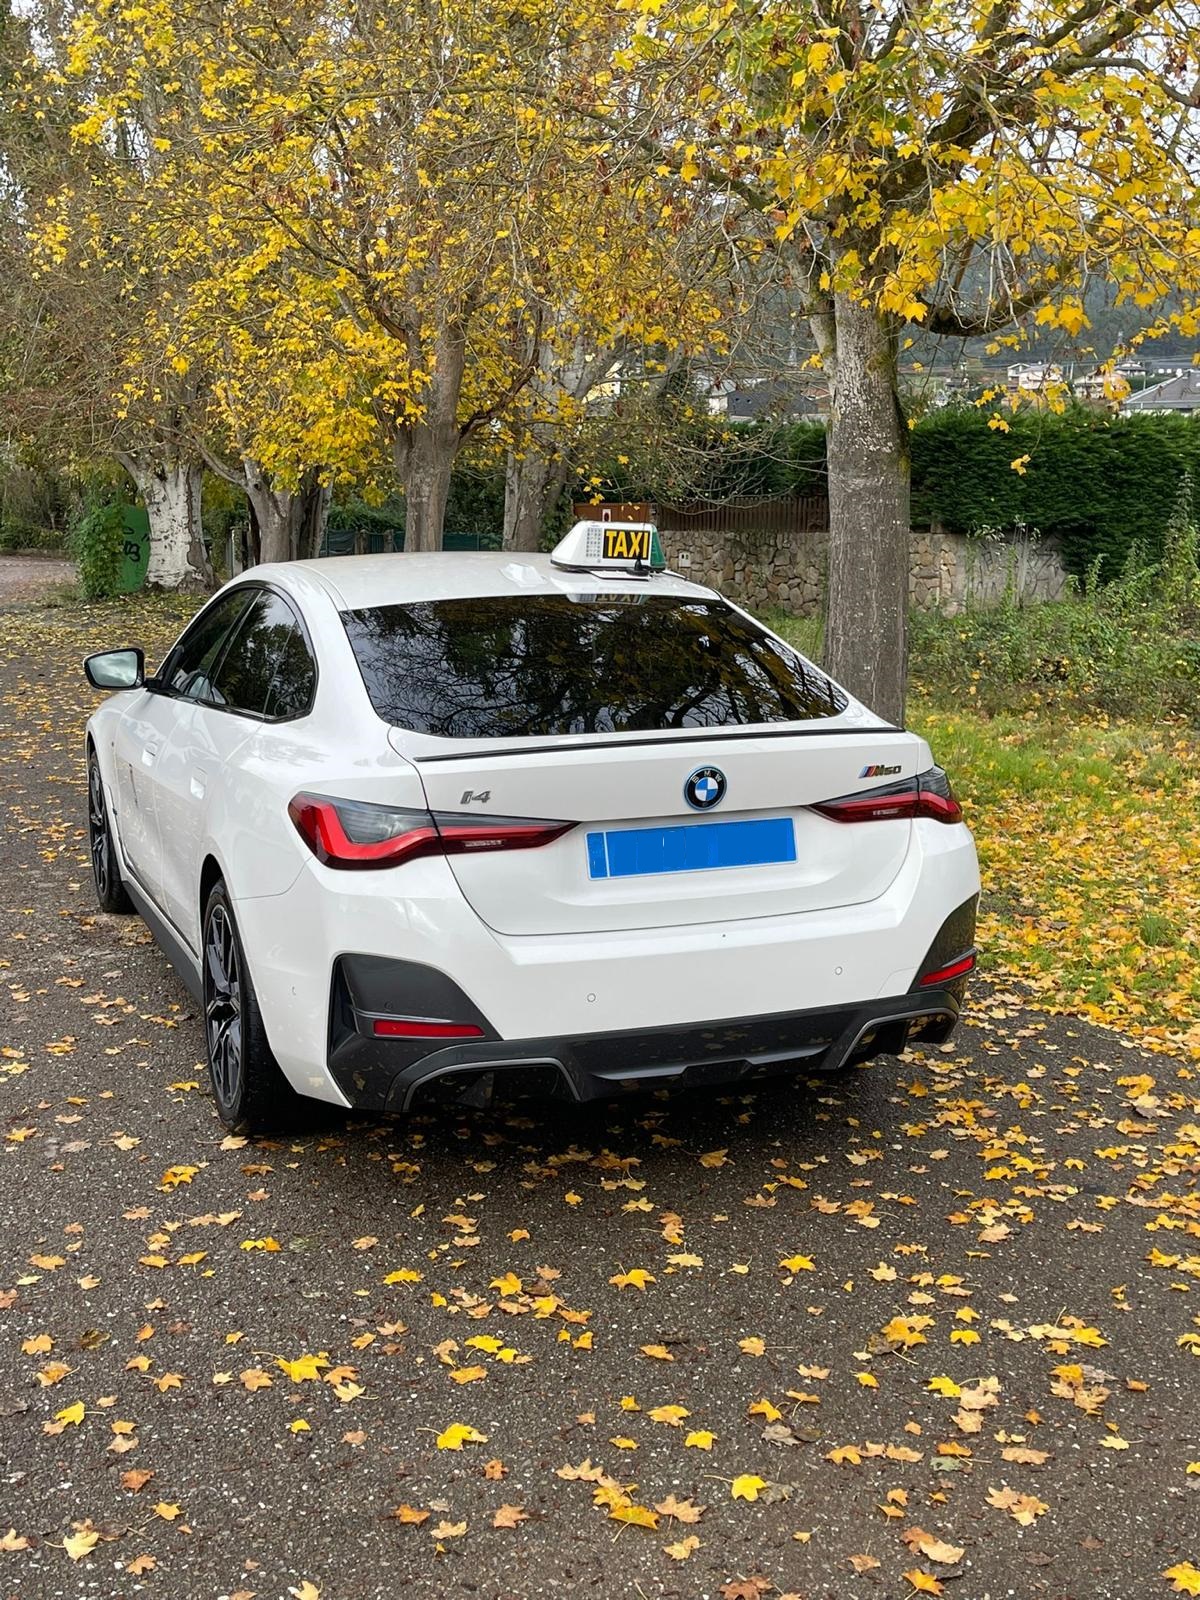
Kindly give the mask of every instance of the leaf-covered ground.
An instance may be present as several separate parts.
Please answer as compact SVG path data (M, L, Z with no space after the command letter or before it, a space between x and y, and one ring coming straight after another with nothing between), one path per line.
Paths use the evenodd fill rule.
M995 741L964 719L926 717L940 754L964 770L989 871L991 974L953 1046L824 1081L787 1084L749 1095L630 1099L583 1111L532 1105L339 1127L293 1144L224 1139L203 1088L200 1030L187 997L137 921L95 915L87 875L79 731L91 699L76 666L86 649L117 640L107 613L39 610L0 618L0 782L3 788L0 1291L1 1594L19 1596L461 1596L504 1600L565 1593L628 1597L1018 1596L1026 1600L1121 1600L1200 1591L1200 1085L1186 959L1166 975L1172 946L1126 936L1171 888L1174 926L1190 937L1195 835L1176 825L1146 841L1156 794L1128 747L1106 777L1028 793L1013 763L1056 759ZM1072 912L1070 855L1058 835L1096 814L1074 877L1092 911ZM1092 1003L1127 1032L1028 1007L1028 984L1044 1005ZM156 646L169 623L156 611L137 630ZM1120 770L1138 798L1118 810ZM1103 876L1122 891L1104 916ZM1181 758L1174 794L1193 793ZM1172 1031L1132 1040L1129 1024Z

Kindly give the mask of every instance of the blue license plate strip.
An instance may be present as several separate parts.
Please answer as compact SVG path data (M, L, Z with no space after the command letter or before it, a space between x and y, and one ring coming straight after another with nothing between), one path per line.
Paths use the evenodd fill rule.
M687 824L677 826L595 832L586 835L589 876L593 879L620 878L784 863L796 861L794 825L790 817Z

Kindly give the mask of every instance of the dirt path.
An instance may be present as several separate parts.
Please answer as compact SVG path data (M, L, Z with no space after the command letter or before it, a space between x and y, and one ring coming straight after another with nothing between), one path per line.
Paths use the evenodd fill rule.
M73 563L63 557L26 553L0 555L0 610L36 602L58 585L72 581L76 572Z

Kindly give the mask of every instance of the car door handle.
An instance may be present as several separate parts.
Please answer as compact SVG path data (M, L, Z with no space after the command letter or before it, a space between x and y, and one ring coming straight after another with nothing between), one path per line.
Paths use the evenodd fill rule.
M143 747L141 754L142 763L147 766L152 765L158 754L160 747L157 742L148 741Z

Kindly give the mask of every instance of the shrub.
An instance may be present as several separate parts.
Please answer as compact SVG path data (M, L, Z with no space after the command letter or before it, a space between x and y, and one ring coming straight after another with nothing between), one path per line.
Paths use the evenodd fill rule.
M88 507L72 530L71 545L77 566L80 589L86 599L106 598L118 594L125 538L124 505L117 503L99 503Z

